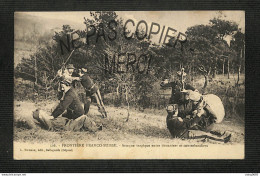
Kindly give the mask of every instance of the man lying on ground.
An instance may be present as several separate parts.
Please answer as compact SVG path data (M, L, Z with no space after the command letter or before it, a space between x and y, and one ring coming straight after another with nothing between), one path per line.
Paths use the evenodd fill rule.
M38 124L39 125L43 128L49 130L66 130L77 131L82 130L97 131L98 129L102 129L102 126L98 127L93 120L85 115L84 114L84 110L82 106L78 96L71 84L65 80L61 82L61 86L63 89L65 94L63 100L61 100L59 104L51 114L51 115L43 111L37 110L33 112L33 118L37 120Z

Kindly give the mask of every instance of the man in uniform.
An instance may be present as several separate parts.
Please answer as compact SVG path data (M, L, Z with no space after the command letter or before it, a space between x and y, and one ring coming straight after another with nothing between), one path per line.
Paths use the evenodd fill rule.
M96 131L101 128L97 126L93 120L84 115L84 110L82 106L78 96L74 89L68 81L64 80L65 81L61 81L61 86L65 93L64 97L60 102L53 112L49 115L43 111L37 110L33 112L33 118L37 120L40 126L48 130L60 130L60 129L77 131L86 129L87 130L92 131ZM66 113L64 114L65 109Z
M197 91L194 87L189 84L185 82L186 76L187 75L183 70L177 72L177 79L171 82L167 81L169 80L165 80L159 85L162 87L171 87L172 89L171 97L169 101L169 104L178 104L178 108L179 108L178 112L180 117L184 118L191 110L192 109L192 105L187 101L184 99L184 95L181 91L184 89L186 90L190 90Z
M185 90L181 91L185 94L185 100L190 100L193 105L193 108L192 113L199 117L202 117L200 122L198 124L199 129L205 131L210 131L213 127L215 123L221 123L223 120L225 115L225 111L224 106L220 98L217 96L213 94L202 95L198 92L197 92L190 90Z
M184 118L178 117L178 109L177 105L168 105L166 109L168 113L166 121L167 123L167 127L169 130L172 136L176 138L193 139L208 139L216 141L224 142L225 143L231 140L231 134L225 133L225 132L221 134L221 133L213 131L208 132L201 129L201 123L203 124L206 117L198 114L197 111L193 111L192 114L192 118ZM200 126L199 128L197 127Z
M78 81L79 81L79 79L78 75L74 72L75 68L74 68L73 64L68 64L66 68L67 69L62 69L58 70L57 74L59 79L61 80L59 81L63 81L64 80L73 85L74 89L75 87L75 82ZM58 98L59 100L63 98L64 94L64 92L61 87L59 83L58 93L59 91Z
M98 87L89 76L87 73L87 69L85 65L81 70L79 74L80 75L80 79L81 83L84 88L86 92L86 100L84 103L84 108L85 114L87 114L89 110L91 102L91 99L92 97L96 99L99 112L102 114L103 118L106 118L107 116L104 106L99 89Z

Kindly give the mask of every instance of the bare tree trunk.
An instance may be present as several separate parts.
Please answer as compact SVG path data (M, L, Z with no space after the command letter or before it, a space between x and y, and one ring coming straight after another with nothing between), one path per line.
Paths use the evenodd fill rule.
M35 102L37 105L38 101L38 92L37 77L37 57L35 57L35 68L34 66L35 76L34 74L35 78L35 83L34 86L35 84L34 89Z
M217 58L216 56L216 60L214 68L213 77L214 79L216 77L217 71Z
M194 59L192 62L192 84L194 87Z
M243 55L242 56L243 52L243 49L241 48L240 56L239 60L240 58L238 68L238 73L237 86L239 85L240 74L241 70L241 62Z
M201 94L204 94L207 86L208 84L208 74L209 76L208 72L210 72L206 70L204 66L202 66L198 69L203 73L203 75L205 79L204 85L201 92L203 93Z
M238 73L237 86L239 85L240 75L241 68L241 64L239 64L238 69Z
M213 74L213 78L216 78L216 73L217 75L216 71L216 67L215 66Z
M223 71L222 69L223 73L223 76L225 76L224 70L225 68L225 57L223 60Z
M188 74L191 82L192 79L191 74L192 67L192 64L190 64L189 67L189 74Z
M55 75L54 62L53 56L52 58L51 56L52 64L52 71L53 75Z
M206 90L206 88L208 84L208 76L209 75L205 74L204 75L205 80L204 85L202 89L202 94L204 94Z
M128 121L130 116L129 105L128 93L128 89L126 85L125 89L126 93L125 96L126 94L127 108L127 113L128 111L126 122Z
M208 71L208 76L211 74L212 68L210 67Z
M35 82L37 85L37 57L35 57L35 70L34 68L35 74Z
M117 96L119 96L119 86L120 88L119 84L116 89Z
M228 79L230 79L230 75L229 64L229 58L227 61L227 69Z
M47 91L48 93L47 84L47 77L46 72L45 70L44 74L45 88L45 99L47 99Z

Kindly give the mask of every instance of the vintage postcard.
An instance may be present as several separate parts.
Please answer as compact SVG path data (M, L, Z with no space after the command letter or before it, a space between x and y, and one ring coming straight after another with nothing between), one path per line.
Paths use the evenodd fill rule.
M14 12L14 132L14 159L18 160L29 159L244 159L245 113L245 11L79 11L66 11L61 12Z

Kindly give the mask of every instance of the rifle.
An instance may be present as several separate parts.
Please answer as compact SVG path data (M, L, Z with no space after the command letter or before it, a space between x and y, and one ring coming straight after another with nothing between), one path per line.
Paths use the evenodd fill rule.
M74 48L72 51L65 62L63 64L61 68L62 69L64 69L66 64L72 55L75 50ZM58 75L56 73L56 75L50 82L50 84L56 79Z

